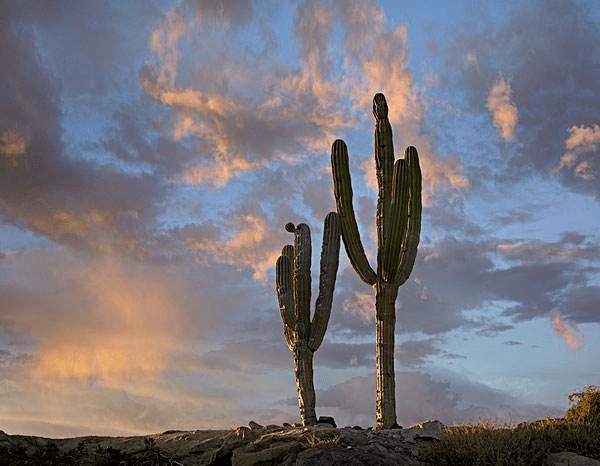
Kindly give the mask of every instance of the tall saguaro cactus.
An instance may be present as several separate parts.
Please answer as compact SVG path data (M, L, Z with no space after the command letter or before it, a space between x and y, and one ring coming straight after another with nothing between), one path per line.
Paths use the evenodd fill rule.
M317 421L315 410L315 393L313 381L313 354L319 347L326 331L330 315L339 260L340 236L340 219L337 213L329 212L324 221L323 239L320 267L319 294L315 304L315 311L311 322L310 316L311 294L311 239L309 226L305 224L295 225L289 222L285 227L287 231L294 234L294 245L285 245L276 264L276 286L280 311L283 322L285 338L289 348L294 354L295 377L296 381L300 414L303 425L314 425Z
M421 218L421 174L417 150L411 146L406 149L404 159L394 160L392 129L389 121L387 104L383 94L377 93L373 100L373 112L376 122L375 135L375 156L378 187L377 218L377 268L376 273L368 262L360 237L352 203L352 190L347 147L344 141L338 139L333 143L331 156L335 198L338 212L340 216L342 236L347 253L354 268L362 280L373 287L376 293L376 334L377 390L376 425L377 429L390 428L396 426L394 352L395 342L395 303L399 287L408 279L414 265L420 236Z

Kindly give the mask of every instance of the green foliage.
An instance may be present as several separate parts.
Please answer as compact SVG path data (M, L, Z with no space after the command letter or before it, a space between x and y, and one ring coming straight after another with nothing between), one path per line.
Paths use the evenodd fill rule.
M568 398L571 405L564 417L568 420L574 422L593 425L600 426L600 388L592 385L590 385L585 387L585 391L571 393Z
M600 460L600 423L598 419L600 404L600 392L597 387L589 386L582 392L576 392L568 396L572 404L564 418L539 420L511 426L507 425L501 426L491 423L480 423L476 425L466 425L446 427L445 434L439 442L431 444L424 452L424 457L434 465L496 465L500 466L525 465L541 465L549 453L568 451Z

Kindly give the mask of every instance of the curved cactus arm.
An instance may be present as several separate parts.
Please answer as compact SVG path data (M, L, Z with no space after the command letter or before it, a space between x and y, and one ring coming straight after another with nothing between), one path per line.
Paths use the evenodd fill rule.
M393 178L393 187L391 203L389 214L390 215L388 237L384 246L383 257L383 264L381 268L382 279L386 282L392 282L396 273L399 263L408 221L409 187L409 171L405 160L400 159L395 162Z
M320 265L320 270L319 293L315 305L315 309L312 321L308 344L309 348L314 352L318 349L324 337L330 316L336 278L339 262L340 236L340 220L339 215L335 212L329 212L326 217L324 223L323 238Z
M288 256L283 255L278 258L276 265L276 287L280 312L284 327L284 333L287 344L291 351L294 351L294 332L295 322L293 306L291 262Z
M334 186L334 194L336 201L337 211L340 216L342 236L347 253L351 263L356 271L363 281L371 285L375 284L376 280L376 275L368 262L360 237L352 203L352 198L353 194L348 163L348 154L346 145L343 141L339 139L333 142L331 157Z
M405 238L397 271L396 270L395 282L400 286L408 279L413 268L416 257L420 237L421 223L421 214L422 206L421 201L422 179L417 149L411 146L406 149L405 156L406 163L408 168L410 184L409 193L408 225L406 229Z
M290 223L286 225L286 231L294 231L294 256L292 277L294 309L296 325L300 324L304 334L304 332L309 335L310 327L311 281L311 241L310 228L305 224L300 224L295 227Z
M382 256L386 245L389 241L390 231L390 217L389 215L393 185L394 154L392 129L388 117L388 109L384 94L378 93L374 96L373 103L373 112L376 122L374 137L374 150L376 166L376 173L378 184L378 196L376 220L377 225L378 245L378 275L381 275L382 265L383 267L382 259L385 260L385 255Z
M293 245L289 244L287 244L282 248L282 252L281 255L286 256L290 259L290 264L293 264L294 258L294 250Z

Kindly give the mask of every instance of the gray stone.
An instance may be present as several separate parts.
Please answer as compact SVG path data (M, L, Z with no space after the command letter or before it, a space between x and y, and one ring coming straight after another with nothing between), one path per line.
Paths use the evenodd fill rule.
M546 466L600 466L600 461L590 458L578 455L572 452L561 452L559 453L555 453L549 454L546 460Z
M251 429L254 430L259 430L263 428L263 426L259 424L252 420L248 423L248 424Z
M417 424L416 424L402 430L402 434L408 439L413 440L439 440L443 434L443 424L437 420L432 420Z
M292 452L299 451L302 447L299 441L280 445L275 445L268 448L257 451L254 451L255 447L251 445L234 450L231 460L232 466L253 466L267 464L278 464L282 462L281 460Z
M317 424L328 424L334 427L337 427L337 425L333 417L327 416L320 416L318 419Z
M336 429L336 426L328 423L320 423L322 422L318 423L316 427L319 429Z

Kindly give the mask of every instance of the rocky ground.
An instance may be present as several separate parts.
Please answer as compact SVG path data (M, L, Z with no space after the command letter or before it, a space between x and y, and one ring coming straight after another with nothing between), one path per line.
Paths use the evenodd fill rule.
M376 431L359 427L336 428L332 424L323 422L315 427L307 428L290 424L261 426L251 421L248 427L242 426L234 430L192 431L171 431L143 437L84 437L68 439L50 439L30 436L8 435L0 430L0 448L6 454L35 455L38 459L67 464L115 464L226 465L246 466L257 465L379 465L383 464L406 465L427 464L420 460L420 447L438 438L442 433L440 421L432 421L402 429Z
M30 436L8 435L0 430L0 466L17 464L106 465L231 465L240 466L273 465L426 465L422 449L443 436L443 424L438 421L429 421L402 429L380 430L364 429L359 426L336 428L334 419L327 418L314 427L307 428L297 425L273 425L263 426L251 421L248 426L241 426L234 430L172 431L140 437L83 437L67 439L52 439ZM586 463L587 458L561 453L548 458L547 464L556 466L583 465L600 465L600 462Z

